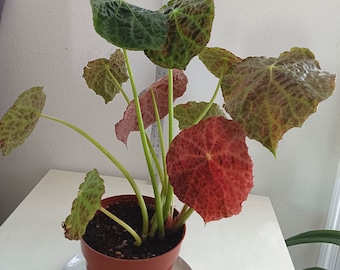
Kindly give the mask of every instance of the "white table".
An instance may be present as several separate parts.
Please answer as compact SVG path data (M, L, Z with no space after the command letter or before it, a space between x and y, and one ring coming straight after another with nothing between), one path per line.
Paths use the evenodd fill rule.
M194 270L220 270L224 269L237 270L294 270L293 266L274 212L268 197L250 195L239 215L231 218L209 223L205 225L201 218L196 213L192 215L187 223L187 233L183 243L180 255ZM72 201L76 196L79 185L83 180L85 174L55 170L50 170L46 175L4 223L0 228L0 269L7 270L61 270L66 262L80 251L79 241L70 241L64 238L61 223L69 213ZM104 177L106 187L106 197L111 195L125 193L132 193L127 181L121 178ZM142 192L146 195L150 195L151 187L143 181L139 181Z

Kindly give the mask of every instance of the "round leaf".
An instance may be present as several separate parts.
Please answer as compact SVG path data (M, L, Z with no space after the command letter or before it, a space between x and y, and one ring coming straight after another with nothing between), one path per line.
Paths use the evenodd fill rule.
M104 181L100 177L97 170L93 168L93 170L86 174L85 181L80 185L77 198L73 201L72 205L71 214L68 216L63 224L63 227L65 231L65 237L71 240L78 240L82 237L86 230L88 223L94 216L97 210L101 209L101 198L105 191L103 183Z
M182 131L176 136L171 144L168 152L166 161L169 180L174 189L174 192L181 201L187 204L199 213L203 218L205 222L216 220L238 214L241 210L243 201L247 199L248 194L253 186L253 180L252 170L253 166L245 141L246 136L244 131L240 125L236 122L222 117L214 116L201 121L198 124Z
M172 0L160 10L167 18L167 23L170 28L165 44L158 48L145 50L145 52L151 61L160 66L167 68L172 68L185 69L191 59L202 51L210 39L210 35L214 16L214 0Z
M133 50L141 50L159 48L163 43L164 45L168 32L168 27L166 23L166 17L158 11L153 11L141 8L120 0L91 0L94 26L96 32L109 42L121 48Z
M86 67L84 67L83 77L85 80L89 88L93 90L98 95L102 96L104 99L106 104L114 98L116 94L120 92L120 88L124 82L128 81L127 69L125 63L124 56L121 50L117 49L116 52L111 55L110 60L103 58L98 59L91 61L89 61Z
M316 111L318 103L329 97L332 93L335 87L335 75L324 71L320 70L319 63L315 59L313 53L307 49L299 48L293 48L291 51L282 53L278 58L252 57L246 59L239 63L232 66L224 77L222 83L222 88L225 101L225 109L231 115L233 119L239 122L247 132L247 136L260 142L266 147L275 155L278 142L286 131L293 127L300 127L310 114Z
M32 132L36 125L39 119L42 110L44 106L45 102L46 95L42 92L43 88L41 87L34 87L28 90L27 90L21 94L15 102L13 106L7 111L3 117L0 122L0 147L4 156L9 154L17 147L23 143Z

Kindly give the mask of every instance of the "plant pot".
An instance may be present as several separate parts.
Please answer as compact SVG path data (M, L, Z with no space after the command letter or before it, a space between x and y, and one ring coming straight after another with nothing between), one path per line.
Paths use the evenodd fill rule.
M151 258L141 259L124 259L116 258L109 256L103 254L97 251L93 248L82 238L81 241L81 249L84 256L87 262L87 270L171 270L173 265L177 259L179 254L182 241L184 237L186 228L184 226L181 237L178 243L170 250L165 253ZM102 201L102 206L105 207L120 200L127 201L125 200L132 201L138 206L137 200L135 195L121 195L107 198ZM154 199L150 197L144 197L146 204L154 204Z

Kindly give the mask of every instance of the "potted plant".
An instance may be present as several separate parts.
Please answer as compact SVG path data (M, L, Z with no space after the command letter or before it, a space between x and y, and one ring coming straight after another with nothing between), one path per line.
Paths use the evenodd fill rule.
M242 59L224 48L207 47L214 19L214 0L171 0L157 11L151 11L120 0L91 0L94 28L98 34L117 47L109 59L103 58L89 61L84 69L83 76L89 88L103 97L106 103L111 102L116 94L122 94L128 105L121 120L115 126L116 138L126 144L130 133L135 130L139 132L154 194L153 198L145 198L140 192L137 184L114 153L110 153L97 141L83 130L64 120L43 114L45 95L42 87L34 87L22 93L0 121L0 145L3 155L7 155L24 141L31 133L40 118L45 118L62 124L76 131L94 145L120 170L132 187L135 193L133 201L137 202L141 225L131 225L118 213L114 213L121 203L115 203L114 209L101 200L104 192L104 184L96 169L89 172L79 189L78 197L73 201L71 213L64 222L65 236L70 239L84 239L96 220L113 219L115 229L124 228L132 237L120 244L138 250L153 241L165 242L167 235L179 232L178 243L174 243L170 249L170 253L175 249L175 260L185 231L184 223L195 210L206 222L232 216L239 213L253 185L252 163L246 144L246 137L259 141L275 155L278 142L289 128L301 126L311 113L315 112L318 104L330 96L335 88L335 75L322 71L312 52L305 48L294 48L280 54L277 58L249 57ZM192 58L198 56L210 72L219 79L213 88L210 101L190 102L174 106L174 101L185 93L188 80L184 70ZM167 69L167 74L141 93L135 84L128 56L128 50L142 51L153 63ZM156 123L160 142L160 162L145 129ZM174 194L184 203L183 207L177 214L173 206ZM166 115L168 120L168 131L167 140L163 136L161 121ZM115 248L113 252L126 259L118 259L119 263L136 261L134 254L132 259L128 259ZM129 80L132 91L132 101L122 85ZM225 102L222 107L213 102L220 92ZM180 131L178 135L173 134L174 117L178 120ZM90 265L87 269L106 269ZM163 268L171 270L172 261ZM151 253L151 257L162 257L162 255ZM138 266L131 266L127 269L142 269ZM147 262L150 258L144 258L138 261ZM148 269L162 269L157 265ZM135 204L129 204L124 206L134 208ZM123 215L128 212L125 208Z

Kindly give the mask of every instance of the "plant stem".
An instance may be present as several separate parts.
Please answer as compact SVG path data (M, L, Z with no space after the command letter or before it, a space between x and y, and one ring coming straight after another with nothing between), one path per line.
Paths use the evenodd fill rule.
M142 240L138 234L126 223L115 215L113 214L103 207L101 207L100 210L102 212L113 220L125 229L134 237L135 241L134 245L139 246L141 245L142 241Z
M168 104L169 124L168 131L169 135L168 140L168 144L170 145L172 141L173 137L173 121L174 117L173 102L173 71L172 69L168 69Z
M155 165L159 176L162 187L164 185L163 181L164 178L163 171L162 169L156 153L154 149L150 140L146 134L146 137L149 148L151 154Z
M126 50L123 49L124 54L131 85L134 98L136 113L140 134L142 145L143 145L144 155L146 159L148 169L154 193L155 199L156 211L159 237L164 239L165 232L164 227L164 223L162 210L162 204L158 187L157 181L151 160L149 147L148 147L141 110L137 90L134 82L134 78L132 74L132 70L129 61Z
M164 217L165 219L168 215L169 216L173 217L173 212L174 208L173 203L173 187L169 184L168 184L166 192L166 195L164 207Z
M122 94L124 98L128 104L130 103L130 99L128 97L126 93L119 82L117 80L113 75L110 70L110 67L108 66L106 67L111 78L115 83L116 85L120 90L120 91Z
M148 218L148 214L145 202L139 189L136 183L132 177L123 165L104 147L96 140L87 133L81 129L74 125L68 122L58 118L43 114L39 116L60 123L72 129L80 134L84 137L100 150L123 174L130 184L135 193L141 209L143 221L143 225L142 238L146 238L148 233L148 226L149 222Z
M195 121L193 124L197 124L198 123L202 120L205 115L209 110L214 102L214 101L216 97L219 92L219 89L221 85L222 77L222 75L219 80L213 95L209 103L204 109L199 116Z
M189 207L189 206L185 204L178 218L175 226L175 230L179 229L186 221L191 215L194 211L194 209Z
M166 154L164 142L163 132L162 127L156 100L154 94L154 93L151 88L151 94L152 98L153 106L155 113L156 120L158 133L160 145L160 148L162 157L163 171L161 179L162 187L166 186L167 184L165 177L167 175L166 164Z
M168 119L169 124L168 129L168 137L169 135L168 142L169 146L170 146L173 139L173 122L174 116L173 89L173 71L172 69L168 69L168 109L169 115ZM169 181L168 177L167 176L166 201L166 208L167 214L172 206L172 210L171 213L173 213L173 189ZM166 169L166 164L165 166L165 171Z

